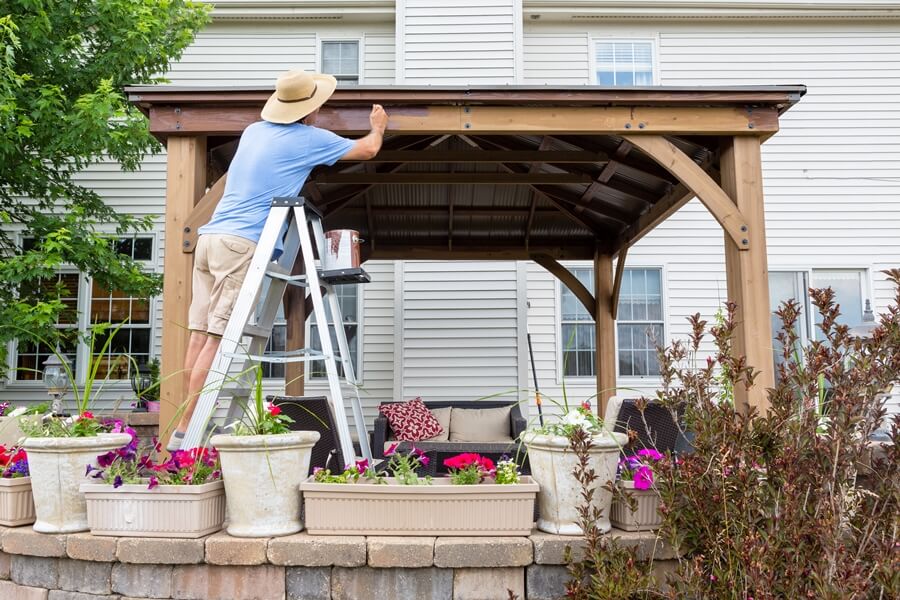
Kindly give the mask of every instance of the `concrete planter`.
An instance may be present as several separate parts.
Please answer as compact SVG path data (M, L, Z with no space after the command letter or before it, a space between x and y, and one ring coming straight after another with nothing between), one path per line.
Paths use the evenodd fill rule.
M42 533L71 533L89 530L85 499L79 488L81 484L92 481L86 475L86 465L96 466L96 456L121 447L131 442L131 435L119 433L77 438L25 438L23 445L27 452L32 483L36 514L35 530Z
M486 483L475 485L452 485L449 478L434 478L431 485L402 486L389 477L385 485L364 482L345 484L317 483L310 477L300 486L304 499L307 530L310 534L339 535L412 536L528 536L532 530L534 501L539 486L529 477L522 477L522 483L505 485Z
M632 511L627 502L617 498L613 501L610 518L612 525L619 529L627 531L655 531L662 525L662 517L658 511L660 500L657 490L651 489L644 490L634 489L634 481L619 481L617 486L624 490L636 500L637 504L636 510Z
M12 527L33 523L35 519L35 510L32 492L31 477L21 477L19 478L0 478L0 525Z
M561 535L583 535L582 529L578 524L577 508L580 502L581 487L574 475L577 460L567 437L528 432L522 437L527 448L533 478L540 486L538 498L540 516L537 523L538 530ZM595 507L600 508L602 513L598 526L603 533L612 529L609 519L612 494L603 488L607 481L615 481L617 463L621 447L628 441L625 434L605 431L593 436L593 447L591 451L589 464L598 477L593 499Z
M299 532L303 527L300 517L300 483L308 474L312 448L319 438L319 433L312 431L297 431L279 435L251 436L216 435L211 438L211 445L219 451L228 503L228 534L237 537L275 537Z
M9 417L5 416L0 418L0 445L8 447L17 445L19 440L24 436L19 424L19 417Z
M117 536L182 538L199 538L221 529L225 516L225 489L222 480L199 485L161 485L151 490L146 483L123 485L115 489L110 484L85 483L80 486L87 503L87 515L92 535Z

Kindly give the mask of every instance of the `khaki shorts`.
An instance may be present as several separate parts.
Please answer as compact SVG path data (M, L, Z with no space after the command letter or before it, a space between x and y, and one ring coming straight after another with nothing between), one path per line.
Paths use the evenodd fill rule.
M193 274L193 294L189 314L189 329L205 331L211 334L221 336L224 332L254 252L256 244L242 237L224 234L205 234L200 236L195 251Z

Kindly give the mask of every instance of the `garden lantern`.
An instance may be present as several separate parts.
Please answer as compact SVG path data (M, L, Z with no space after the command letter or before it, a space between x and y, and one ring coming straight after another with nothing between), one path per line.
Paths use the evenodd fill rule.
M48 393L53 397L52 410L53 414L60 414L62 410L61 401L61 397L68 391L69 383L69 373L71 367L68 360L62 361L58 349L56 353L51 354L43 364L43 381Z
M153 378L151 374L149 365L145 362L139 364L136 368L132 368L130 377L132 388L136 396L136 401L133 412L147 412L147 401L145 396L148 390L153 384Z

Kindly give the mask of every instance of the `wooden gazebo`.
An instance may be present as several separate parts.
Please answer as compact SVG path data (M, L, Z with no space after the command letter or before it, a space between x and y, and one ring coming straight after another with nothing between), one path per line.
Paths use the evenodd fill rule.
M385 145L376 159L365 163L344 162L314 171L302 193L325 210L327 227L358 229L367 241L365 259L484 259L535 260L567 285L595 318L597 386L601 415L616 383L615 321L619 287L628 249L696 195L724 230L728 298L738 304L737 351L761 372L752 390L735 390L738 404L766 409L766 389L774 384L760 144L778 131L779 116L806 93L803 85L729 88L655 88L633 89L503 87L499 88L340 88L320 112L317 125L348 136L366 134L371 103L382 103L390 116ZM168 374L181 370L187 339L187 314L191 293L191 263L196 231L208 218L222 194L227 169L242 130L257 119L271 88L213 88L129 87L129 99L148 115L151 132L166 143L168 154L162 372ZM288 349L303 347L306 308L301 295L287 298ZM167 423L184 397L181 377L168 377L162 382L163 424ZM557 261L566 259L594 260L594 295ZM303 381L298 369L288 369L289 394L302 395Z

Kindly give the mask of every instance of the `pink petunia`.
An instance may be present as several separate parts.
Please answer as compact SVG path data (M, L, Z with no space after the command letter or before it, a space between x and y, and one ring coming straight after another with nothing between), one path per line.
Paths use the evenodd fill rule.
M653 481L653 472L651 468L647 466L640 466L634 473L634 489L644 490L651 488Z
M398 446L398 443L394 443L384 452L384 456L391 456L395 453Z
M663 455L655 449L649 448L651 449L642 449L637 452L638 456L656 461L663 459Z

